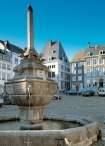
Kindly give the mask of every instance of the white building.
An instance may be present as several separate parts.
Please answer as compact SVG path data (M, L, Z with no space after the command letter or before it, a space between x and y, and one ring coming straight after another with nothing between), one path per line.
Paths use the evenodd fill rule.
M20 60L21 58L17 56L23 52L23 51L22 49L16 46L11 44L7 41L4 41L0 40L0 93L4 92L3 91L4 82L8 80L14 76L13 68L20 63Z
M43 53L42 61L43 61L45 65L49 67L49 77L57 82L58 82L59 89L63 91L69 89L70 89L70 64L68 60L67 56L60 42L59 41L55 42L49 41L45 47L43 49L41 53Z

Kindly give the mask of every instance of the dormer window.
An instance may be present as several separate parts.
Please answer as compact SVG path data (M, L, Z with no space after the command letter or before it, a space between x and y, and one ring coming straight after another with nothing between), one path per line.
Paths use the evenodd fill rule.
M90 56L90 55L89 51L86 55L86 56Z
M53 50L52 49L52 53L55 53L57 51Z
M66 59L63 57L61 57L61 60L64 61Z
M99 55L105 54L104 53L104 51L102 49L100 52L99 50Z
M48 61L52 60L52 57L50 55L48 58Z

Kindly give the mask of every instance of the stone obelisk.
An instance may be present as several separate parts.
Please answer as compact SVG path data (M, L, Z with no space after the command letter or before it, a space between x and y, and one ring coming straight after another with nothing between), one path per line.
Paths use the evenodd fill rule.
M34 48L34 29L33 16L33 10L31 6L31 5L28 6L27 17L27 44L28 42L27 47L30 48Z
M34 34L33 11L31 6L29 5L28 4L27 19L27 42L28 40L27 48L25 48L23 52L20 56L22 58L20 64L14 67L13 72L14 70L15 74L13 78L6 82L5 83L5 93L6 91L9 95L9 97L14 104L19 106L20 114L20 129L25 130L37 130L42 129L43 113L44 106L45 106L52 101L54 94L56 94L58 91L58 84L52 80L48 78L48 74L49 70L47 66L44 65L41 59L42 54L38 54L36 50L34 48Z
M38 55L35 49L34 48L34 27L33 14L33 10L31 6L32 5L28 5L27 16L27 50L25 51L24 56L26 56L30 54L37 56L38 56Z

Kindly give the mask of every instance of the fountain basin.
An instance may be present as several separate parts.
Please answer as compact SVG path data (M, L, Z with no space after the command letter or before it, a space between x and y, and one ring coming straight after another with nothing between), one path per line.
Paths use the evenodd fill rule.
M28 79L11 80L12 81L5 82L5 89L6 91L9 95L9 97L13 103L19 106L20 112L20 129L29 130L38 130L43 129L42 126L43 116L43 112L44 106L51 102L53 98L53 95L57 93L58 89L58 84L55 82L47 78L39 78L38 80L38 77L30 78L28 76ZM29 86L31 86L30 93L29 90Z
M57 146L57 144L60 144L62 146L90 146L93 142L97 141L97 136L99 135L100 125L98 122L91 121L90 119L86 119L82 117L76 116L68 116L50 115L44 115L44 119L57 120L66 121L70 121L79 123L85 126L61 130L37 130L29 131L31 130L21 131L0 131L0 144L2 145L7 144L13 146L19 146L17 145L25 146L29 141L31 146L37 145L38 146ZM5 141L4 139L5 136ZM16 118L17 120L17 117Z
M39 79L33 79L29 78L31 79L24 79L5 82L5 90L9 95L9 97L15 105L22 106L28 106L29 108L29 98L28 89L29 85L31 85L30 102L30 106L45 106L45 105L50 103L52 101L53 97L53 95L57 93L58 92L58 88L57 88L58 86L56 82L52 81L48 80L50 79L46 79L44 80L43 78Z

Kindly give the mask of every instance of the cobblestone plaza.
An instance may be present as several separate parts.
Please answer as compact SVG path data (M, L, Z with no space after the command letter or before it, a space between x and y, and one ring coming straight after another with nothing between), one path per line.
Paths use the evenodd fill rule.
M70 95L62 94L62 99L60 100L54 100L48 105L44 108L44 114L52 114L69 115L80 116L92 119L93 120L98 121L101 125L101 127L105 128L104 119L105 121L105 97L100 97L97 95L89 97L85 97L78 95L74 96ZM0 116L1 118L11 116L9 117L19 116L19 111L18 106L14 105L2 105L4 106L0 107ZM101 141L101 140L92 145L93 146L105 146L105 141Z

